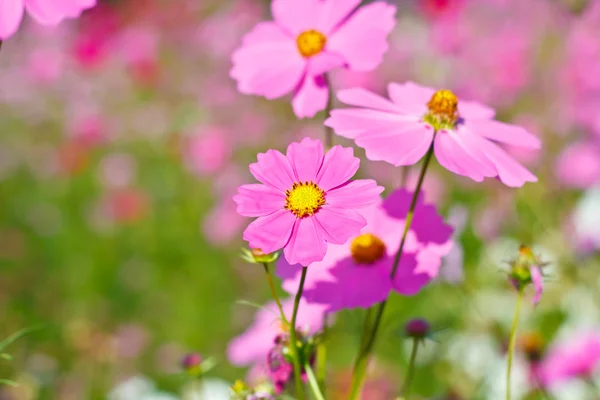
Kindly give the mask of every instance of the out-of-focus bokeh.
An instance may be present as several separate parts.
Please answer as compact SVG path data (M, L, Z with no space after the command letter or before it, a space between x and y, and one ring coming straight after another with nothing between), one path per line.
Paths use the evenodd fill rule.
M0 376L20 383L18 388L0 387L1 399L101 399L125 381L177 396L185 385L178 366L183 355L194 350L218 362L210 374L231 383L247 373L227 363L226 344L252 323L256 309L238 300L262 304L270 299L262 268L240 260L241 233L250 220L237 215L232 197L239 184L253 181L246 166L269 147L284 150L289 142L305 137L322 138L324 113L311 120L296 120L287 99L275 101L239 94L229 74L232 52L240 45L242 36L261 20L270 19L268 0L126 0L101 2L78 19L49 30L26 19L18 34L3 43L0 53L0 339L28 326L37 328L7 348L14 360L0 360ZM402 325L412 317L425 317L437 332L420 353L413 391L427 398L495 399L503 393L506 344L516 297L503 271L521 243L528 243L549 264L542 303L535 308L525 304L520 333L538 333L544 350L583 331L600 331L600 1L594 0L396 0L398 21L382 66L371 73L332 72L333 89L361 86L384 94L387 83L408 81L452 89L461 97L480 101L497 109L499 119L520 124L543 139L541 151L511 153L535 173L540 181L514 191L491 179L479 185L434 166L425 183L425 195L455 227L456 246L445 260L440 279L413 298L392 297L364 398L390 400L399 390L408 362L409 343L402 336ZM329 340L330 399L347 390L363 312L358 310L339 314ZM402 184L415 187L417 169L400 169L362 159L360 176L373 177L389 189ZM574 379L552 390L557 399L595 399L591 385ZM527 353L518 350L515 371L516 399L531 392ZM336 136L336 143L351 144Z

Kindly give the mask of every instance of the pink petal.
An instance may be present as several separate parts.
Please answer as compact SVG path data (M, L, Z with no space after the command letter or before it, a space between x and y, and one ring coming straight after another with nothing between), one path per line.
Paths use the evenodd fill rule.
M358 235L360 231L367 223L365 219L358 213L354 211L349 211L342 208L326 205L317 212L314 217L320 229L322 238L330 243L337 244L344 244L349 239Z
M489 177L493 177L497 176L497 171L495 166L487 157L483 149L487 147L488 141L465 128L464 125L459 125L455 131L449 133L459 146L463 149L473 158L479 163L483 175Z
M326 195L327 204L336 207L351 209L359 209L378 203L380 200L380 194L383 192L384 188L378 185L374 180L368 179L362 179L360 180L354 180L336 188L328 191Z
M463 118L467 120L474 119L490 119L494 118L495 114L495 110L482 104L476 102L460 100L458 104L458 109L459 115Z
M324 77L322 76L311 76L307 75L293 99L292 104L295 115L299 118L312 117L318 112L326 108L329 96L329 89Z
M255 217L264 216L283 209L285 205L285 195L280 191L269 186L258 184L249 184L238 187L238 195L232 197L237 204L237 211L240 215L248 217Z
M67 16L67 8L69 8L71 12L75 10L79 11L80 9L77 5L66 7L64 1L56 0L27 0L25 4L28 13L38 22L45 25L56 25Z
M537 178L528 170L520 164L499 147L491 142L486 142L485 154L490 161L493 162L497 170L499 178L504 184L510 187L521 187L527 182L537 182Z
M270 42L281 42L288 43L293 42L294 38L291 37L274 22L270 21L265 21L259 23L249 32L243 37L242 42L244 45L259 44Z
M394 290L403 295L408 296L417 294L422 288L433 279L426 273L416 271L418 264L414 253L410 253L403 254L392 284Z
M273 0L271 4L271 10L274 19L277 23L281 27L294 37L307 30L314 29L317 18L317 12L319 11L321 4L320 0L303 0L299 1L295 0Z
M243 239L249 242L249 247L261 249L264 253L271 253L282 248L290 239L296 218L292 213L287 210L279 210L267 216L261 217L250 223L243 234Z
M337 98L343 103L349 105L375 109L392 113L401 113L402 109L388 100L374 93L362 88L354 88L352 89L340 90L337 95Z
M321 233L321 228L316 225L313 217L306 217L308 218L296 219L292 233L288 243L284 248L284 256L290 265L299 264L303 266L307 266L314 262L323 260L327 250L327 245Z
M353 139L360 133L373 128L387 128L396 125L401 122L412 121L416 122L418 119L407 119L407 117L394 113L387 112L368 109L354 108L341 109L333 110L330 117L325 121L325 125L330 127L340 136Z
M431 88L419 85L410 81L402 84L394 83L390 83L388 86L388 95L393 102L402 112L417 116L422 117L428 112L427 104L435 92L435 90Z
M282 96L292 91L298 84L304 76L307 64L305 59L298 52L294 41L270 41L260 42L244 45L232 55L233 67L230 73L231 77L237 80L240 93L261 95L269 99L274 99Z
M273 187L283 192L291 188L294 182L296 181L294 172L287 158L283 154L278 151L270 149L265 153L258 153L257 158L258 162L250 165L250 171L255 178L262 183Z
M489 166L479 161L470 155L457 141L455 133L450 131L439 131L435 139L435 153L441 165L456 174L466 176L478 182L483 181L484 177L491 177L496 175L495 171L489 169Z
M24 13L24 0L0 0L0 39L3 40L13 35L18 29Z
M328 0L323 2L322 0L318 20L316 25L317 29L327 35L328 35L342 23L346 18L361 2L361 0Z
M295 176L295 182L312 182L316 183L317 174L323 163L324 151L321 141L308 138L304 138L301 142L295 142L290 144L287 149L287 157Z
M396 7L383 2L377 2L361 7L328 38L327 49L340 54L344 57L352 70L359 71L371 71L381 64L384 55L388 48L387 36L392 32L396 22L395 17Z
M543 291L543 277L540 268L536 266L537 267L532 267L530 271L531 275L532 282L535 290L535 294L532 300L533 304L536 305L538 304L541 298Z
M311 76L315 77L320 76L333 69L341 67L345 65L345 61L343 57L337 54L325 51L324 51L312 57L308 61L308 69L307 76Z
M412 165L419 161L427 152L433 139L434 131L432 127L426 124L417 122L405 122L393 127L379 128L367 131L359 135L356 139L356 144L365 149L366 153L368 159L374 161L386 161L396 166L405 165Z
M353 177L358 170L360 163L360 158L354 157L352 148L345 148L338 145L330 149L325 155L325 157L316 177L316 182L322 190L327 191L345 183Z
M466 120L465 124L471 131L488 139L515 146L534 149L539 149L541 146L541 141L535 136L526 131L525 129L515 125L506 124L495 120Z

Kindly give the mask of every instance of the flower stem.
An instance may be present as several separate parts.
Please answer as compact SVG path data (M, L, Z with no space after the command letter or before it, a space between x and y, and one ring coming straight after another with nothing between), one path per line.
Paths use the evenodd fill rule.
M509 346L507 358L506 381L506 400L511 400L511 375L512 363L516 340L516 333L519 320L520 313L524 291L521 287L518 292L517 302L516 304L514 316L511 328L509 342Z
M284 312L278 295L277 294L269 266L269 263L264 262L263 264L267 279L271 292L272 296L275 301L277 306L280 313L280 317L286 326L289 326L289 323L286 317Z
M325 110L325 119L328 118L333 107L333 98L334 94L328 74L324 74L324 79L326 84L328 88L328 101ZM324 125L325 127L325 148L330 149L333 145L333 137L334 133L332 128Z
M419 339L414 337L413 341L413 345L410 358L408 372L402 389L401 396L407 399L410 393L410 386L414 376L415 368L415 362L419 344Z
M372 329L369 338L365 341L364 346L360 351L354 366L353 377L349 400L355 400L359 397L365 377L366 368L368 363L368 359L373 349L378 332L388 299L387 299L377 305L377 310ZM425 156L418 180L406 218L405 225L401 240L400 245L395 257L390 277L393 280L401 260L406 239L409 230L412 222L416 205L424 180L424 178L434 151L433 141ZM365 319L365 325L369 322Z
M301 377L301 368L300 353L299 354L296 326L296 322L300 299L301 299L305 282L307 272L307 268L306 266L302 268L301 277L298 290L295 297L293 311L290 328L291 350L292 350L293 362L294 377L296 388L297 400L304 400L305 398L303 384Z
M308 379L309 385L311 389L314 396L315 400L324 400L324 396L321 392L318 382L312 369L309 363L305 363L304 366Z

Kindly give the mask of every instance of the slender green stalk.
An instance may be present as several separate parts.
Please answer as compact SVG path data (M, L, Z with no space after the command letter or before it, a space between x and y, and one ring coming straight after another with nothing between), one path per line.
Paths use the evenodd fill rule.
M407 400L410 393L410 386L414 376L415 368L415 362L419 344L419 339L414 337L413 341L413 345L411 353L407 375L401 393L402 397Z
M334 94L328 74L324 75L325 82L328 87L328 101L325 110L325 120L330 116L330 113L333 107L333 100ZM333 137L334 133L332 127L325 126L325 148L330 149L333 145Z
M600 395L600 388L598 384L595 381L593 377L587 377L585 380L585 381L592 390L593 391L595 395Z
M516 304L514 316L511 328L509 342L509 346L507 358L506 381L506 400L511 400L511 373L513 357L516 341L516 333L518 325L524 290L521 287L518 292L517 302Z
M305 398L303 383L301 377L301 364L297 338L296 323L300 299L301 299L305 282L307 271L306 265L302 270L299 287L294 300L294 305L290 328L291 352L292 350L293 363L294 377L296 388L297 400L304 400Z
M284 312L278 295L277 294L273 279L270 271L269 264L265 262L263 264L267 279L271 292L272 296L275 301L277 306L280 313L280 317L286 326L289 326L289 323L286 317Z
M377 310L370 336L365 342L364 347L360 352L354 366L353 377L349 400L355 400L359 397L365 377L366 368L368 363L368 359L373 349L388 299L387 299L377 305ZM412 222L417 201L422 188L424 178L434 151L433 141L425 156L418 180L406 218L405 225L401 240L400 245L395 257L390 277L393 280L401 260L406 239L409 230ZM365 324L369 322L365 320Z
M320 389L319 384L311 367L309 363L307 361L304 365L304 368L306 372L308 379L309 385L314 396L315 400L325 400L325 399Z

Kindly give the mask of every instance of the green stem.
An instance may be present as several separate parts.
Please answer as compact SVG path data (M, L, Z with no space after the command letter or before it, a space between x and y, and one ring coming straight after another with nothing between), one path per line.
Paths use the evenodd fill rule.
M284 312L278 295L277 294L276 290L270 270L269 263L264 262L263 264L267 279L271 292L272 296L274 299L278 308L282 320L286 326L289 326L289 323L286 317Z
M303 384L301 377L301 369L300 352L299 354L296 326L296 322L300 299L301 299L305 282L307 271L306 265L302 270L299 287L294 300L294 305L290 328L291 352L292 350L293 362L294 377L296 388L297 400L304 400L305 398Z
M415 364L419 343L419 339L415 338L413 340L413 345L409 363L409 367L401 394L407 400L410 393L410 386L414 376L415 368Z
M331 111L333 107L333 98L334 94L328 74L324 75L325 82L328 87L328 101L325 110L325 120L330 116ZM333 145L333 137L334 133L332 128L324 125L325 127L325 148L330 149Z
M377 305L377 311L369 339L365 343L364 348L360 352L354 367L352 386L351 393L349 399L353 400L357 399L360 394L364 382L367 363L369 357L372 352L388 299L387 299ZM405 225L401 240L400 245L395 257L390 277L393 280L401 260L406 239L409 230L412 222L417 201L422 188L424 178L434 151L433 141L425 156L418 180L406 218ZM365 320L365 324L369 322Z
M517 302L516 304L514 316L511 328L509 342L509 346L507 358L506 381L506 400L511 400L511 373L513 356L516 342L516 333L519 320L523 296L523 287L518 292Z
M309 385L313 394L315 399L318 400L324 400L324 397L320 389L319 384L311 367L309 363L305 363L304 366L308 379Z

